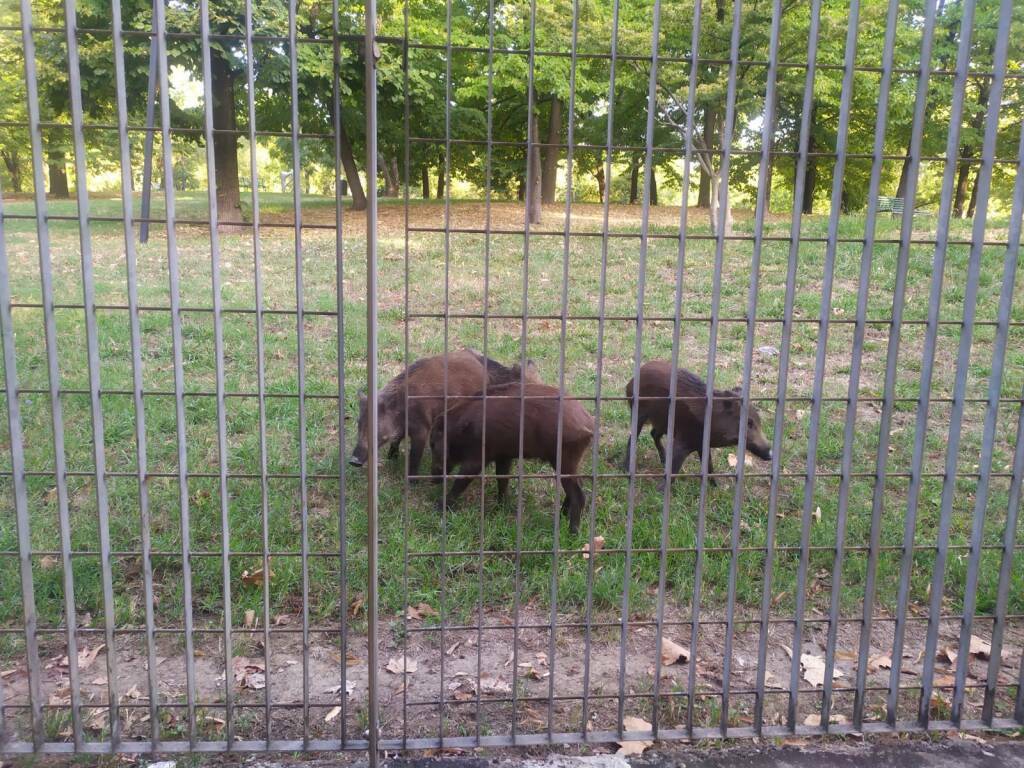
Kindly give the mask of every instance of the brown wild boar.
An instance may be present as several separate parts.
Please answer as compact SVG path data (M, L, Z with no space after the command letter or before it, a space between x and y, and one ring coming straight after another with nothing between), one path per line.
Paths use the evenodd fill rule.
M706 406L706 384L701 378L681 367L677 372L677 381L672 474L677 474L683 461L692 451L701 454ZM646 363L641 367L636 438L639 438L645 424L651 423L651 434L663 466L667 458L661 439L667 434L670 399L671 365L669 361L660 360ZM741 391L738 387L731 390L714 390L712 401L710 444L712 448L738 445L741 404ZM771 447L762 430L760 415L753 404L749 404L747 416L746 450L764 460L771 460ZM635 438L630 434L622 466L628 471ZM634 392L634 380L630 379L625 391L631 408ZM715 472L708 456L708 472ZM714 478L710 478L712 485L716 484Z
M436 420L431 433L432 471L437 476L443 472L443 457L447 456L447 473L471 476L480 474L484 466L493 462L498 475L507 475L520 453L520 384L516 382L489 390L486 402L486 425L484 421L484 398L458 401L448 409L446 429L441 416ZM578 400L565 396L562 401L561 482L566 495L560 511L568 515L572 534L578 531L581 512L585 504L585 495L576 476L580 461L590 444L594 429L593 417ZM538 383L527 383L523 391L523 459L542 459L556 468L558 439L558 389ZM472 477L461 477L455 480L448 494L448 502L454 502L472 481ZM498 479L499 500L507 494L508 477Z
M444 409L445 380L445 355L439 355L416 361L382 388L378 395L378 447L390 446L389 458L396 458L401 440L409 436L409 473L417 476L433 421ZM520 380L520 365L507 367L470 349L463 349L447 354L447 391L450 406L458 397L477 394L484 387L485 366L490 386ZM354 466L364 466L368 456L366 396L360 393L357 441L348 463ZM527 363L526 378L533 381L538 377L532 360ZM406 410L406 390L409 394L407 415Z

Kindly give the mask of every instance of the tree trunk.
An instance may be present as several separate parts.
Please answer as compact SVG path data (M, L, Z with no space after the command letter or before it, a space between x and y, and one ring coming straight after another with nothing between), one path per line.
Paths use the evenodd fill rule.
M529 188L527 192L527 201L529 221L532 224L540 224L542 212L542 177L541 160L539 144L539 129L537 116L535 112L530 117L531 152L528 161L529 167L528 174Z
M352 199L352 209L358 211L365 210L367 204L365 195L349 139L342 123L338 125L341 160L346 179Z
M964 218L964 204L967 197L967 187L970 175L971 166L970 158L973 153L972 147L964 146L961 150L961 160L959 161L958 168L955 195L953 205L953 217L958 218Z
M658 191L656 173L655 169L652 167L651 171L650 186L650 206L658 206Z
M717 236L719 212L721 203L720 194L725 193L725 209L724 213L725 219L723 231L725 237L731 236L733 229L733 219L728 197L728 185L722 190L721 177L721 168L709 175L710 193L710 203L709 210L712 234Z
M817 158L809 155L816 151L816 145L813 128L808 137L807 158L806 163L802 204L802 213L812 215L814 199L818 178ZM812 103L812 110L810 123L813 127L816 123L817 103Z
M12 190L15 194L21 193L23 189L23 178L21 168L21 159L17 151L5 151L0 151L3 158L6 169L11 180Z
M990 91L990 83L986 79L978 84L977 106L971 118L971 127L979 134L983 134L985 117L987 111ZM963 217L964 213L963 203L966 196L966 188L971 169L971 163L961 160L959 169L954 206L954 216ZM975 172L970 199L966 213L967 217L973 217L977 187L977 172ZM975 155L976 147L971 144L965 144L961 149L961 158L970 158Z
M562 102L556 97L552 97L546 142L547 146L544 151L542 175L542 202L547 204L554 203L556 194L558 165L560 153L560 148L553 146L561 142Z
M438 168L436 194L436 199L443 199L445 194L445 170L444 163L441 163Z
M384 178L385 184L384 197L398 197L400 184L397 159L395 156L389 159L383 159L379 162Z
M710 208L712 204L711 181L710 175L701 164L697 206L703 208ZM703 134L704 146L709 148L716 145L715 136L716 128L715 124L717 117L711 109L705 111Z
M604 203L606 193L605 182L604 168L602 165L594 174L597 182L599 194L599 202Z
M629 204L635 204L638 198L639 180L639 163L637 157L633 156L630 162L630 177L629 200Z
M213 141L217 208L219 221L226 223L242 221L238 175L238 136L234 133L223 133L217 131L235 131L237 127L235 108L235 76L228 61L214 49L211 53L211 88L214 95L212 106L213 127L215 131Z
M66 199L70 197L66 167L66 162L64 152L59 150L52 150L47 153L49 184L49 195L54 198Z
M517 200L521 202L525 201L526 197L526 184L524 178L522 177L518 178L517 190Z
M430 183L428 166L425 163L421 168L421 189L422 197L425 201L430 199Z
M975 175L967 210L967 217L972 219L975 215L978 189L978 183L980 174L976 172Z

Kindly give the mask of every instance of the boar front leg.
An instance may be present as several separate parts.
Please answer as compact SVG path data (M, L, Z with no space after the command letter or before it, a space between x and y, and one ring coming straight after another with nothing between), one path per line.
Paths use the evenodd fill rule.
M708 480L710 485L713 487L717 487L718 483L716 477L709 477L715 473L712 460L712 454L709 448L708 461L708 472L709 476ZM697 451L699 459L702 459L702 452L698 447Z
M498 492L498 500L503 501L507 495L509 480L508 476L511 469L511 460L507 459L502 459L495 462L495 473L499 476L497 480Z
M423 455L429 436L429 431L418 429L416 430L410 430L409 438L410 442L408 465L408 472L410 476L415 476L420 474L420 470Z

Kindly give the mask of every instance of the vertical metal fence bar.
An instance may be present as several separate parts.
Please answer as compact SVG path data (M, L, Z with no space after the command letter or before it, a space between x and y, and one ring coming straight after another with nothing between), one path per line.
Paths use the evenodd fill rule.
M729 219L729 175L736 107L737 75L738 71L742 0L734 0L726 101L726 114L723 133L720 173L718 220L715 229L714 273L712 287L710 333L706 380L704 424L710 424L713 405L715 366L716 362L722 273L724 257L726 223ZM694 579L691 655L694 661L690 668L689 689L690 712L689 729L693 728L692 718L698 653L702 557L698 554L698 563ZM700 492L698 514L698 542L702 543L707 511L707 501L710 466L710 429L704 429L702 439ZM723 685L721 726L724 734L727 723L727 694Z
M828 226L822 293L823 301L819 313L817 343L804 497L804 518L808 524L805 536L809 536L810 515L814 502L814 489L816 478L818 437L821 421L822 402L837 254L837 239L845 178L851 107L853 96L855 59L857 50L860 0L851 0L848 14L843 76L836 144L836 160L833 169L833 183ZM846 515L838 514L836 522L835 546L831 584L830 609L826 643L825 666L820 723L823 730L828 731L832 704L835 644L838 628L840 591L846 531ZM799 609L796 616L797 623L795 634L802 641L794 644L794 649L802 643L805 600L805 591L798 591Z
M309 685L310 679L308 524L307 451L305 396L305 323L302 233L300 128L299 124L297 62L297 0L289 0L288 21L288 34L291 110L291 157L293 170L292 199L294 210L295 288L296 305L298 420L301 529L302 636L303 744L309 746ZM376 177L368 177L372 183ZM373 49L368 48L368 57Z
M148 243L149 230L150 208L152 192L153 149L155 136L154 125L155 121L157 66L157 44L155 38L150 37L150 46L145 124L146 129L143 142L143 171L141 217L139 233L139 243ZM114 24L114 34L121 37L122 30L119 24ZM123 94L123 90L119 90L119 96Z
M775 134L775 105L778 74L778 50L782 13L781 0L772 2L771 29L768 42L768 70L765 76L765 105L761 134L761 159L758 169L758 191L754 214L754 248L751 258L751 279L746 300L746 324L743 348L743 374L739 404L739 431L736 442L736 485L733 491L732 506L731 551L729 558L729 576L725 644L725 669L731 669L736 597L736 583L739 564L739 531L742 512L743 472L746 462L746 422L749 418L751 395L751 378L754 367L754 339L757 333L758 289L761 277L761 255L764 244L764 225L768 204L769 178L768 173L771 166L771 152ZM765 665L759 665L756 685L754 726L760 733L765 689ZM730 684L729 674L723 674L722 686L727 692ZM668 425L673 426L671 416Z
M581 736L586 739L588 731L591 666L590 661L592 637L593 593L596 555L595 547L596 509L598 490L598 470L600 459L599 445L601 432L603 360L604 354L604 329L607 283L607 268L609 244L609 229L614 115L614 102L618 49L619 15L619 0L612 0L612 21L610 43L608 106L607 112L604 173L605 177L605 193L602 209L600 273L598 299L597 322L598 326L595 368L594 432L591 447L592 468L591 493L588 517L588 530L589 554L587 563L584 645L581 720Z
M252 0L244 0L244 28L246 51L246 90L251 190L254 286L257 380L258 428L261 510L261 539L263 576L261 588L262 594L263 634L265 670L264 705L265 741L269 750L273 731L272 704L271 635L270 590L269 489L267 467L265 343L264 328L264 295L262 275L262 250L260 240L260 206L256 127L253 16ZM344 450L343 426L338 429L342 454ZM344 657L341 665L344 671Z
M525 490L523 449L524 445L526 403L524 396L525 392L527 361L528 313L531 218L535 195L534 175L538 170L532 160L536 138L533 131L535 102L534 84L535 76L536 29L536 0L530 0L526 128L526 172L524 176L526 180L523 243L520 351L519 421L518 429L517 490L514 583L512 670L512 706L511 733L514 738L518 731L518 651L521 599L521 558L523 533L522 528Z
M449 376L450 304L451 234L451 120L452 84L452 0L445 0L445 62L444 157L444 209L443 218L444 240L444 291L443 346L444 360L442 390L442 417L443 445L448 445ZM447 454L444 459L441 514L441 538L439 570L439 679L438 738L443 741L444 729L445 672L444 667L447 559L446 555L448 530L447 499L447 475L453 469L447 464ZM403 655L403 671L407 672L407 657ZM480 483L483 484L484 468L481 466ZM408 385L406 391L406 413L408 413ZM486 378L486 363L484 374Z
M213 313L214 332L218 467L218 483L222 546L221 569L222 575L223 619L225 716L227 750L231 750L234 740L234 690L231 595L230 530L227 472L226 405L225 401L223 327L220 267L220 245L218 229L218 210L213 121L213 101L208 0L200 0L200 25L203 90L204 133L206 161ZM296 171L295 184L299 177Z
M786 302L784 311L782 351L780 357L780 401L777 406L776 435L783 430L786 391L782 384L788 377L789 357L791 348L796 272L798 264L808 152L819 36L821 1L815 0L812 5L807 67L804 85L796 178L793 201L787 273ZM805 591L808 555L809 511L805 509L801 525L800 559L796 589L796 604L787 714L787 725L791 732L796 730L800 679L800 661L802 653L802 632L803 596Z
M879 97L877 106L865 222L865 234L861 257L845 420L837 517L845 520L848 512L850 484L861 372L866 331L866 317L874 250L878 205L894 58L897 17L899 10L899 0L889 0L883 49ZM871 648L871 634L873 607L865 600L860 632L853 709L853 723L858 729L862 727L864 711L868 661ZM864 593L874 596L874 583L880 532L880 518L873 515L869 535L869 553L865 579L868 585ZM830 650L826 655L835 655L836 635L831 628L838 628L838 613L834 608L830 616ZM833 596L833 604L840 602Z
M974 10L974 0L968 0L963 7L950 119L934 258L931 267L932 276L925 344L922 360L919 397L906 517L907 523L903 544L905 553L901 568L901 597L897 609L896 640L902 647L906 626L905 617L909 603L913 560L914 538L928 421L942 289L947 253L957 158L959 152L962 114L970 55ZM919 720L923 726L927 722L942 595L941 586L947 551L951 507L946 505L947 483L944 479L937 552L933 573L932 590L939 589L939 594L933 594L930 603L928 632L926 639ZM954 481L958 456L959 432L954 436L951 431L947 450L946 472L951 476L946 479ZM891 716L897 717L898 685L889 692ZM951 411L951 430L957 409L956 393ZM908 215L914 214L912 204Z
M999 672L1002 662L1003 637L1005 629L1016 537L1020 508L1022 475L1024 477L1024 403L1018 408L1018 428L1016 434L1012 477L1010 485L1006 520L1004 528L1001 558L989 664L985 690L982 719L987 726L992 724ZM1004 260L1002 292L1000 298L999 317L1008 319L1012 308L1024 210L1024 130L1021 130L1018 145L1018 155L1011 213L1008 230L1008 243ZM1006 346L1008 331L1006 321L1001 319L996 332L996 344ZM998 406L999 390L994 401L990 394L988 408L993 412ZM992 373L992 382L1000 379ZM1022 720L1018 709L1017 719Z
M75 1L65 0L64 6L74 157L76 196L80 251L90 402L92 448L95 472L95 495L98 513L102 586L106 651L107 685L112 749L118 749L121 736L118 684L118 663L114 632L116 621L112 581L113 564L111 554L109 517L110 513L106 474L105 433L100 391L100 365L91 236L86 155L83 132L83 115Z
M693 163L693 129L697 82L697 66L700 59L700 18L703 7L701 0L693 0L693 21L690 32L689 79L686 91L686 127L684 169L683 197L679 217L679 249L677 283L682 291L683 260L686 248L686 231L690 168ZM696 651L700 617L700 572L703 565L703 531L705 527L705 517L698 510L695 546L696 551L693 558L693 593L690 604L690 667L686 685L686 729L688 737L693 738L693 694L696 688L696 670L697 662ZM676 323L680 322L681 296L677 294ZM673 353L678 358L679 341L673 338ZM667 474L666 495L671 494L671 475ZM675 439L675 427L671 418L668 426L673 429L669 444ZM678 331L673 330L674 335L678 336ZM667 454L666 463L671 455Z
M751 270L748 292L737 448L737 458L730 538L730 553L725 646L723 662L723 715L727 719L735 626L735 609L740 550L740 544L748 420L759 285L765 216L768 207L769 175L772 145L774 140L779 41L782 11L781 0L773 0L768 65L766 73L765 103L761 136L761 149L755 210ZM764 679L759 675L754 701L761 701L764 696ZM754 720L754 728L760 728L760 717Z
M661 0L654 0L652 24L650 69L649 73L645 132L644 181L642 193L637 285L636 322L634 346L633 379L634 383L630 422L630 440L636 434L639 415L640 371L643 352L643 330L647 256L649 241L649 223L653 167L653 150L658 78L658 53L660 40ZM619 643L618 712L616 724L620 737L625 729L624 722L626 691L626 651L629 626L630 587L632 574L633 534L636 499L636 459L638 446L634 445L634 449L629 452L627 509L624 546L625 550L624 560ZM654 669L660 678L660 658Z
M976 191L977 205L973 222L969 263L955 385L945 482L950 486L943 513L951 508L955 482L966 386L977 304L983 244L985 237L997 135L1007 64L1012 7L1012 0L1001 0L993 63L993 72ZM955 683L950 720L960 726L965 691L964 687L970 653L963 649L969 649L981 557L981 548L995 437L997 406L1001 390L1006 340L1006 326L1012 306L1009 295L1000 303L996 336L993 343L993 361L989 376L988 400L984 424L979 467L980 474L975 493L975 505L970 538L970 552L964 596L959 653L956 665Z
M37 632L37 616L32 565L30 526L27 489L25 478L24 440L18 391L17 359L15 347L11 299L9 266L4 228L4 207L2 189L0 189L0 328L2 332L4 363L4 377L11 456L12 479L19 554L19 571L29 685L30 712L34 747L38 750L44 742L42 707L41 673ZM81 728L78 709L72 709L78 744L81 740ZM5 718L0 715L0 736L8 736L5 726ZM74 635L73 624L69 623L69 638ZM69 646L68 656L70 671L72 650ZM0 696L0 713L3 709L4 701ZM65 546L65 561L69 560ZM72 686L72 692L77 692L77 686Z
M660 729L661 652L664 636L664 620L667 579L667 549L670 537L669 520L673 482L673 463L678 386L678 373L686 245L686 232L688 221L688 204L693 145L694 109L697 76L696 65L699 44L701 1L696 0L691 31L691 58L689 63L687 103L683 141L683 173L680 187L681 193L673 314L671 369L666 437L667 443L664 468L664 481L661 522L661 541L659 549L659 571L655 644L654 651L656 674L654 682L654 699L652 715L652 732L656 738ZM690 664L696 664L696 660L691 653Z
M341 184L343 171L341 161L342 148L341 71L340 26L339 0L332 0L332 96L335 226L335 252L336 332L337 336L336 355L337 395L339 491L338 506L339 538L340 689L340 737L343 747L347 741L348 661L348 585L347 572L348 568L346 482L346 440L345 425L346 403L345 368L344 273L343 204Z
M912 236L913 208L918 182L924 121L926 117L931 59L936 19L936 2L929 0L925 5L925 15L910 144L905 200L912 201L908 209L905 205L901 225L887 354L873 492L870 539L862 625L861 642L869 647L874 609L876 573L880 548L881 524L886 492L885 487L895 389L910 248ZM894 647L890 680L890 698L894 701L893 689L899 687L902 643L897 634L898 647ZM887 705L886 723L891 727L895 725L895 708ZM913 535L913 522L906 519L905 523L909 528L909 537ZM912 550L904 547L904 557L912 557ZM860 711L854 714L863 717L863 697L860 702ZM896 620L898 627L903 618L897 613Z
M1010 519L1016 524L1020 510L1022 481L1024 477L1024 428L1024 403L1022 403L1018 417L1017 444L1009 500L1010 508L1007 518L1007 529L1004 535L1004 549L1003 566L1000 576L1002 582L1008 582L1014 552L1013 545L1016 528L1010 528ZM1019 665L1016 699L1013 718L1019 723L1024 723L1024 656ZM1001 663L1001 654L994 657L997 664ZM1007 572L1007 577L1003 580L1002 571ZM990 672L989 680L994 679ZM1021 399L1024 400L1024 392Z
M196 741L196 694L191 565L191 530L189 507L186 419L184 398L183 347L180 294L180 275L175 225L176 209L176 195L173 184L164 184L168 265L170 296L177 452L177 471L178 477L183 578L186 688L186 703L188 718L188 737L190 746L194 748ZM165 0L155 0L154 4L158 46L158 80L160 99L161 136L165 179L174 179L174 167L170 123L169 86Z
M377 100L375 32L377 15L376 0L365 0L365 55L366 131L366 177L368 181L366 195L367 317L367 387L369 403L367 410L367 600L368 738L368 758L370 768L376 768L378 761L379 720L377 683L378 601L377 587L378 571L378 424L376 402L378 388L377 289Z
M484 277L483 292L482 344L484 357L488 359L490 300L490 260L491 254L493 147L494 56L495 0L488 0L487 94L485 165ZM480 497L478 570L479 574L478 586L475 712L475 734L478 744L482 733L482 693L480 684L483 662L484 582L485 560L485 503L486 495L483 469L486 450L487 400L485 396L481 403L481 418L482 424ZM489 378L485 368L484 375L485 394Z
M679 243L676 254L676 289L672 317L672 374L669 380L669 411L666 435L668 446L665 452L664 485L662 492L662 534L657 559L657 603L656 628L654 634L654 697L651 715L651 731L656 739L660 727L660 715L662 708L662 648L665 637L665 601L668 576L669 514L672 503L672 468L676 431L676 414L679 377L679 342L682 329L683 293L683 271L686 261L686 230L690 185L690 167L693 149L693 99L696 74L691 60L688 97L683 142L683 177L680 186L679 217ZM697 34L693 48L694 57L699 39ZM694 18L693 31L697 30L698 24ZM690 664L696 664L696 658L690 658ZM699 14L699 0L694 11Z
M404 370L408 371L410 364L409 341L410 285L410 209L409 168L411 160L410 133L411 108L409 89L409 0L403 2L403 31L404 35L403 56L403 132L405 169L404 211L404 246L403 250L404 270L404 316L403 331L404 353ZM409 531L410 523L409 508L411 460L411 450L407 450L403 483L402 516L403 558L402 584L403 604L407 608L402 612L403 631L402 640L403 662L403 682L407 681L408 632L409 580ZM402 684L402 736L404 744L408 737L408 685ZM409 436L409 388L406 382L403 392L403 435ZM446 486L446 482L442 477L442 484Z
M146 420L143 396L144 384L141 351L142 345L139 315L137 257L133 219L131 148L128 132L128 114L126 94L125 56L122 25L121 0L112 0L112 26L121 182L122 216L123 220L130 333L132 356L132 382L135 423L136 455L139 489L140 534L142 554L147 672L151 746L155 750L160 737L158 701L160 696L157 673L153 584L153 567L151 553L151 518L149 494ZM150 80L155 83L156 71L156 50L154 40L151 44L150 65ZM153 131L148 131L146 138L150 143L150 158Z
M65 620L67 627L69 678L71 686L72 716L79 724L74 733L77 745L81 743L80 690L77 660L76 616L71 548L71 532L69 515L63 409L61 398L61 383L57 345L58 338L54 310L53 284L48 216L43 169L42 135L31 6L29 0L21 0L20 6L28 117L33 166L33 188L40 277L43 306L47 367L54 447L54 468L61 536ZM19 522L19 548L21 555L21 576L26 618L26 644L32 693L32 722L33 736L37 749L43 739L41 688L34 597L33 579L26 489L24 517ZM20 410L16 389L7 406ZM23 446L18 444L22 467L20 474L24 474ZM10 354L14 355L12 330ZM16 509L19 501L16 488Z
M556 632L558 621L558 552L560 545L560 521L561 513L558 501L562 476L563 407L565 384L565 367L568 305L569 261L571 242L572 203L574 190L573 181L574 122L575 118L579 0L573 0L570 52L569 97L567 123L566 180L560 311L561 317L559 343L558 384L558 402L554 496L550 593L551 602L548 653L548 701L547 732L549 744L554 742L554 728L553 724L556 670ZM556 154L557 148L549 145L546 151ZM557 179L551 187L557 188Z

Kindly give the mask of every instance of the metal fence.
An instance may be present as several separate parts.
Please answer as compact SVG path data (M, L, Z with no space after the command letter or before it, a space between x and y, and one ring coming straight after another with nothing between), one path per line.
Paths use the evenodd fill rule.
M168 30L165 3L154 2L151 29L124 28L120 0L112 0L109 29L79 29L75 0L63 0L63 27L34 26L31 0L20 0L20 24L1 28L22 44L27 120L3 123L26 131L32 155L32 211L0 199L0 299L9 451L3 524L17 550L1 552L22 608L5 626L0 682L0 753L322 750L401 750L1016 727L1024 726L1019 518L1024 461L1024 400L1019 392L1023 317L1017 271L1024 200L1024 132L1007 148L1000 119L1023 77L1013 1L956 3L955 62L933 58L944 2L886 3L881 50L862 54L862 0L848 3L841 60L821 60L823 0L809 2L806 49L782 51L787 7L774 0L764 56L743 60L742 0L709 12L729 35L728 58L702 58L703 4L694 5L687 50L667 52L661 0L622 36L619 0L611 0L607 52L580 41L581 2L576 1L552 50L539 47L536 3L519 6L530 44L524 50L495 40L495 3L483 10L487 46L463 44L448 1L431 39L417 39L409 20L431 9L405 3L403 36L381 34L374 0L357 10L333 7L327 33L299 35L297 0L289 0L286 37L255 32L252 0L244 0L242 35L211 34L208 0L200 0L198 31ZM498 477L517 481L514 504L496 508L483 481L476 513L446 505L448 479L472 479L444 463L441 491L378 456L378 409L368 408L366 470L347 468L356 393L429 353L454 352L469 341L520 364L513 394L483 399L484 413L516 400L518 459L498 463ZM365 225L337 193L329 216L319 216L302 194L303 142L326 142L341 180L342 134L301 131L300 51L332 61L332 124L365 120L365 179L378 177L378 67L401 71L403 204L378 207L377 183L367 184ZM245 119L250 161L249 215L226 230L218 213L210 46L229 40L244 49ZM535 74L543 60L564 64L568 97L565 141L544 141L523 122L520 140L495 139L495 74L511 61L525 70L526 113L537 111ZM175 179L174 141L190 134L204 145L207 195L202 216L177 216L175 184L162 184L163 211L134 215L132 138L160 139L163 179ZM644 427L643 396L619 394L657 354L703 375L702 390L683 393L669 376L666 469L644 472L641 441L620 469L610 456ZM117 124L87 123L78 48L85 36L111 46ZM200 47L203 128L173 126L168 47L185 41ZM552 427L528 417L545 397L524 395L529 357L558 389L553 470L523 460L524 438ZM38 36L64 35L70 124L40 115ZM257 148L267 138L287 138L294 214L262 213ZM290 131L259 130L254 51L286 62ZM98 214L87 180L93 138L104 131L117 137L121 213ZM712 469L712 428L688 444L676 432L680 408L707 422L726 396L739 408L727 472ZM46 135L68 129L74 151L75 209L61 214L45 193ZM725 89L721 150L706 146L696 132L701 67L716 67ZM151 123L129 124L125 41L150 46ZM409 196L414 152L437 150L445 200L424 217ZM564 416L573 395L595 420L584 468L562 473ZM461 125L453 63L464 58L485 72L485 125ZM719 163L717 221L705 232L686 203L698 159ZM828 163L833 177L823 232L808 231L803 203L809 163ZM560 153L565 198L535 221L539 149ZM470 146L482 164L484 200L469 208L451 197L458 153ZM622 78L646 78L642 143L620 139ZM417 76L443 81L443 133L412 123ZM579 535L562 526L557 481L577 475L589 491ZM989 89L976 156L963 157L965 94L978 81ZM978 167L974 216L969 231L952 219L957 172L963 162ZM112 223L124 231L113 266L125 270L125 301L109 300L110 254L97 251L98 229ZM522 163L524 200L505 202L493 193L496 153ZM895 88L911 89L907 153L886 150ZM746 467L753 408L770 410L771 463ZM578 113L578 68L585 62L608 72L599 110ZM682 205L654 206L657 158L676 156ZM612 205L612 181L629 155L643 180L638 207ZM843 184L854 161L868 171L863 218L846 219ZM800 93L792 151L776 143L782 85ZM770 212L773 162L794 166L791 214ZM856 89L874 99L868 151L850 146ZM573 190L587 153L608 187L597 204L582 204ZM365 104L343 104L342 59L364 63ZM815 112L816 74L841 72L834 116ZM880 212L889 166L905 162L906 183L897 213ZM752 181L750 214L729 231L739 161ZM762 114L740 125L737 90L760 76ZM949 114L944 154L929 157L921 147L939 106ZM251 295L228 301L235 262L251 247ZM196 322L212 334L212 391L196 362ZM291 378L268 385L277 336L286 336ZM990 59L976 60L975 12L994 22ZM936 212L914 210L927 164L938 187ZM915 67L897 62L897 41L911 29L920 43ZM314 271L336 303L307 305L307 272ZM251 336L254 391L231 367ZM203 261L211 301L183 304ZM674 451L699 453L700 472L672 471ZM166 319L171 348L153 350L151 317ZM604 143L577 140L585 120L603 122ZM166 269L166 304L150 302L155 268ZM1005 204L991 195L996 170L1013 183ZM238 471L238 446L252 427L251 466ZM84 370L69 367L66 349L84 338ZM290 303L276 302L281 270L294 277ZM119 347L104 319L116 315L128 325ZM950 103L937 105L929 83L948 82ZM814 141L819 124L834 126L834 147ZM357 14L366 35L346 33L344 16ZM726 368L741 388L715 393ZM137 244L140 226L154 227L157 243ZM36 276L21 267L28 251L39 256ZM285 467L267 457L290 440ZM67 300L61 280L81 288L80 300ZM405 412L421 397L403 389ZM93 517L96 536L75 533Z

